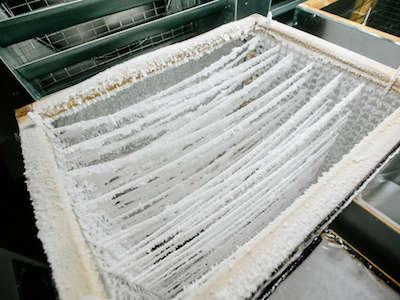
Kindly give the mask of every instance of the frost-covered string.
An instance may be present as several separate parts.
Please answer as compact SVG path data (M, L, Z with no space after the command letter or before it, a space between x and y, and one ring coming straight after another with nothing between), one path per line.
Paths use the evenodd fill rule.
M266 37L255 36L200 71L136 104L104 116L53 129L49 119L43 120L35 114L30 114L31 119L48 134L66 178L76 184L70 188L75 212L101 271L111 281L133 283L171 299L187 285L208 273L211 266L219 264L275 218L312 184L325 169L353 146L345 144L352 121L368 123L371 118L361 119L360 99L373 88L327 64L324 60L316 60L314 54L303 57L304 49L296 51L296 47L282 45ZM368 131L361 131L354 140L360 139ZM381 110L388 110L388 104L382 104Z

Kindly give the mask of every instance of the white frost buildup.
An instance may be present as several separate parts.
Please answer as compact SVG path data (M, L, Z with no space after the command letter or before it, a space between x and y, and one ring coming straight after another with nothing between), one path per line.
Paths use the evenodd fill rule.
M104 288L104 294L88 287L81 295L118 299L181 299L196 295L200 299L238 299L250 296L291 254L348 195L379 160L374 158L365 170L354 172L354 182L339 176L328 180L334 193L329 198L315 196L322 190L315 183L335 165L340 166L340 160L400 105L399 94L390 92L381 100L383 88L377 85L369 74L348 66L342 61L311 51L285 39L276 34L277 23L254 17L263 21L257 28L248 19L234 26L243 26L243 36L230 34L231 41L209 53L125 86L120 91L77 107L74 113L70 111L52 117L46 110L46 101L41 102L36 109L28 114L30 126L22 130L22 142L25 159L32 159L27 132L45 132L55 153L53 158L58 165L57 186L63 193L63 206L69 213L68 222L81 230L75 239L80 241L80 255L91 255L95 265L83 259L82 268L95 269ZM27 162L27 173L40 229L50 225L42 222L51 211L40 211L45 193L35 193L41 183L35 179L35 169ZM65 287L67 278L58 269L55 236L41 235L50 257L58 286ZM135 61L127 63L125 73L122 65L110 71L108 82L122 82L122 77L142 70L130 70ZM66 92L49 101L50 105L66 106ZM172 57L187 46L184 42L170 49ZM217 38L223 29L203 35L202 42L208 37ZM267 26L271 33L251 32L249 27L264 31ZM280 236L265 240L267 236L281 232ZM106 79L106 73L90 81ZM262 252L256 247L264 243ZM67 300L68 291L61 294Z

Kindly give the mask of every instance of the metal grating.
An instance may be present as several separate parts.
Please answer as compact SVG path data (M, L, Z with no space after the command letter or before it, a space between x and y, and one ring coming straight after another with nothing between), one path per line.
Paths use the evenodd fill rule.
M13 17L27 13L31 12L48 7L70 2L74 1L76 0L12 0L1 3L1 12L2 12L9 17Z
M37 79L31 82L34 88L44 94L49 94L63 87L58 85L63 82L72 80L79 77L80 80L84 79L83 75L87 72L87 77L104 69L114 62L122 61L132 57L144 51L186 35L194 32L196 28L195 23L191 23L154 36L149 37L140 41L122 48L118 48L113 51L97 57L92 58L70 66Z
M158 1L153 3L104 17L59 31L39 37L38 39L47 46L51 47L55 51L60 51L115 32L150 21L164 15L166 8L164 1Z
M156 20L172 13L184 10L210 1L186 0L159 0L148 4L112 14L34 38L13 44L5 48L7 55L12 61L13 69L24 65L50 56L63 51L144 23ZM153 35L132 44L119 48L100 56L96 56L35 79L29 82L37 93L36 97L41 97L59 90L77 82L81 81L110 66L164 43L171 43L175 40L195 31L197 22L192 22L159 34ZM0 13L3 19L12 18L39 10L69 2L73 0L23 0L2 2Z
M129 57L159 46L164 43L169 44L189 38L235 19L244 17L256 12L264 14L269 11L270 1L253 3L243 2L242 6L234 4L234 0L213 0L123 0L114 3L107 0L23 0L2 0L0 4L0 28L3 33L0 37L0 55L7 65L26 88L32 97L37 100L46 95L81 81L94 74L94 70L101 70Z
M367 23L369 26L377 29L391 34L400 37L400 1L396 0L379 0L376 5L372 12L370 17Z
M32 40L25 41L9 46L12 57L21 64L36 60L56 52L60 52L70 48L90 41L143 23L148 22L165 15L166 5L164 1L158 1L145 5L97 19L45 35Z

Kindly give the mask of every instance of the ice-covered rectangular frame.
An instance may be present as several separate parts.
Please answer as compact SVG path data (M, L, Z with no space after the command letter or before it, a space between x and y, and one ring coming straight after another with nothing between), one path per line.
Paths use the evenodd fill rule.
M105 299L246 299L256 294L258 289L275 278L352 198L374 172L379 171L379 164L397 150L400 133L400 82L392 69L310 35L258 15L227 24L193 39L146 54L99 74L91 79L17 111L28 187L34 207L40 236L49 259L61 299L79 299L89 296Z

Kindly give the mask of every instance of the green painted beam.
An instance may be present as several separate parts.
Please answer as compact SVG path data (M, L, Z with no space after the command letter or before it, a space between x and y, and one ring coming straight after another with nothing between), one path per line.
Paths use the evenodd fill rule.
M48 33L50 33L88 21L125 10L151 3L154 0L120 0L116 1L104 0L81 0L53 6L42 10L35 11L11 18L0 21L0 46L5 47L12 44Z

